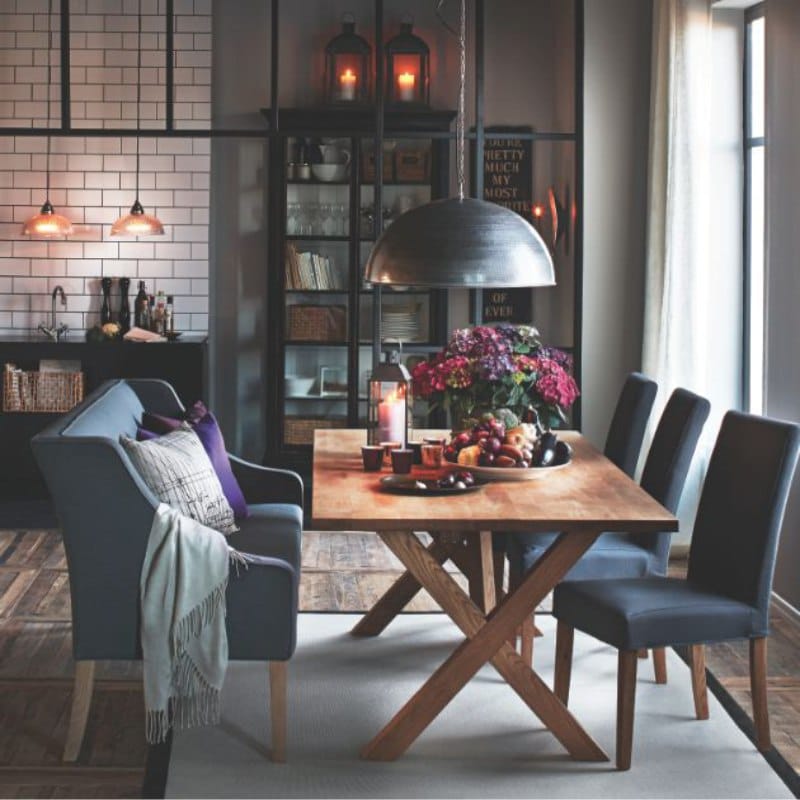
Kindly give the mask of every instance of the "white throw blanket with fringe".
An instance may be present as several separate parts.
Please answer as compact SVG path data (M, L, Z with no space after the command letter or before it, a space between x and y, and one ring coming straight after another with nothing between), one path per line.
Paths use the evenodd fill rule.
M220 713L220 693L228 664L228 646L225 623L225 598L231 560L240 555L230 548L223 534L203 525L162 503L155 512L141 575L141 633L147 742L156 743L164 740L171 725L179 728L217 724Z

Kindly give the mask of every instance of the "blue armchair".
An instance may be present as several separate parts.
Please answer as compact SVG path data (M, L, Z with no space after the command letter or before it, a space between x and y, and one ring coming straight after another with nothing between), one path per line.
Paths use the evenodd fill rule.
M139 586L140 574L155 509L159 502L135 470L119 442L120 433L134 436L144 410L179 418L185 410L170 385L159 380L119 380L106 383L32 440L33 453L44 475L60 521L68 565L72 606L73 649L76 666L72 710L63 760L75 762L80 751L90 707L96 660L141 660ZM293 472L265 468L230 457L232 468L248 502L249 517L240 522L240 531L228 537L231 545L241 552L260 557L249 568L231 576L227 591L227 627L230 659L269 661L273 760L284 760L286 731L286 666L295 649L302 524L303 484Z

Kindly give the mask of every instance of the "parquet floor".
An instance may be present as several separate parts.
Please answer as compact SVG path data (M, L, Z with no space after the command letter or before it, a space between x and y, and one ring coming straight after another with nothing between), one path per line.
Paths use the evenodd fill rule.
M0 797L97 797L124 798L140 796L146 752L143 733L143 704L138 663L110 662L101 663L83 750L76 766L62 766L60 759L67 726L73 667L71 655L69 586L61 541L58 533L42 531L0 531ZM371 606L392 582L402 567L374 536L305 533L300 608L305 611L361 611ZM794 768L800 770L800 625L775 608L769 658L769 696L774 742ZM711 670L749 714L750 702L746 644L709 647L708 662ZM413 611L437 610L431 599L421 593L409 608Z

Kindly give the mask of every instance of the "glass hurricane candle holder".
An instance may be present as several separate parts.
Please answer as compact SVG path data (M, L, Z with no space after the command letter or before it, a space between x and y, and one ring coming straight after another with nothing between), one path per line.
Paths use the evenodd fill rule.
M373 445L385 442L399 442L403 448L407 448L408 436L410 374L401 363L397 352L389 352L385 362L380 364L374 369L368 384L368 414L367 423L369 444Z

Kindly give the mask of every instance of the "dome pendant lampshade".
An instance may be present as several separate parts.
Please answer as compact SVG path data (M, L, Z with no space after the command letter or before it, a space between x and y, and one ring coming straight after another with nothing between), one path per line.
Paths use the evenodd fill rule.
M516 213L496 204L469 198L452 198L432 202L402 214L377 241L370 255L365 278L372 283L405 285L435 288L468 288L555 286L555 273L548 248L533 226Z
M135 200L128 214L122 216L113 223L110 232L110 236L137 236L164 235L163 223L155 216L146 214L140 202L139 196L140 154L139 144L141 124L140 115L141 93L141 45L142 23L141 0L139 0L138 13L137 60L136 129L136 165L135 169L136 185L136 193Z
M119 218L111 227L110 236L125 236L164 235L163 225L156 216L146 214L138 198L134 203L129 214Z
M62 238L74 233L72 223L64 216L56 213L49 199L50 181L50 166L51 138L48 134L46 145L46 199L39 212L25 222L22 233L35 238ZM54 0L50 0L48 8L48 33L47 124L50 128L51 112L52 58L52 24L53 4Z
M459 37L460 59L457 140L458 197L430 202L401 214L378 239L370 254L365 271L365 279L371 283L437 288L505 288L555 285L555 273L551 255L545 242L533 226L514 211L487 201L465 198L464 191L466 45L466 19L465 0L461 0Z
M23 234L38 238L59 238L68 236L73 233L72 223L64 216L56 213L50 201L46 200L38 213L26 221L23 228Z

